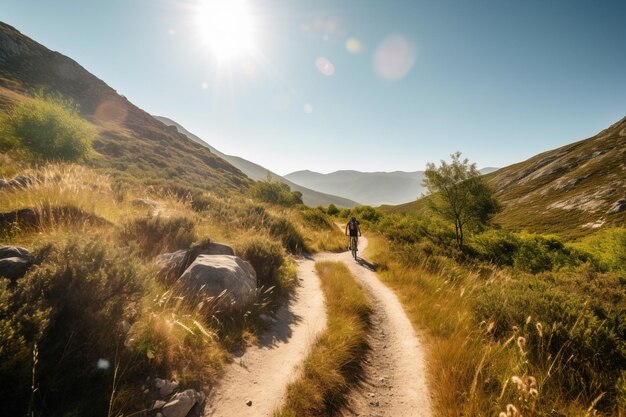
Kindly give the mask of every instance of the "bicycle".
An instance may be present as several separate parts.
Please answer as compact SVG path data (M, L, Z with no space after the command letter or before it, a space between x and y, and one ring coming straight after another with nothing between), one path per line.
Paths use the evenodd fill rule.
M358 243L358 237L356 236L350 236L349 247L350 251L351 250L353 258L356 260L357 260Z

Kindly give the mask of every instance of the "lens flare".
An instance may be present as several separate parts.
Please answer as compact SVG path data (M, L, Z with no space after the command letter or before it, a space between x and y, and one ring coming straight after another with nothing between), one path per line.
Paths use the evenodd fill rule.
M316 61L315 65L316 65L317 69L324 75L326 76L330 76L334 75L335 72L335 68L333 64L327 58L323 57L319 57Z
M403 79L409 72L415 63L416 55L415 49L411 43L405 38L398 35L387 37L378 47L374 56L374 67L377 74L384 79L392 81L397 81Z

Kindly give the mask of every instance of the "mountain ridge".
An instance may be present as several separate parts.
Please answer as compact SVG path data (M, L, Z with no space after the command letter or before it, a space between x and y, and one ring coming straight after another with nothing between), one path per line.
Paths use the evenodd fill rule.
M322 193L297 184L259 165L240 157L226 154L218 150L196 135L192 133L175 121L169 118L162 116L152 116L156 119L168 126L172 126L192 140L208 148L214 153L230 163L243 172L249 177L254 180L266 180L269 174L272 180L283 182L289 186L292 191L298 191L302 193L303 201L306 205L313 206L326 206L333 204L339 207L351 208L360 204L349 199L333 195Z
M359 201L365 204L374 206L402 204L414 200L427 192L422 183L424 176L424 171L363 172L354 170L340 170L324 174L309 170L301 170L287 174L285 178L297 184L327 193L345 196L351 199ZM496 168L482 168L481 173L491 172Z
M567 145L543 152L528 159L508 166L486 175L486 179L494 188L496 197L503 203L503 211L495 217L494 221L509 230L523 230L540 233L555 233L575 237L584 235L604 225L626 225L626 116L592 137L576 141ZM424 212L427 208L427 199L421 199L407 204L384 207L386 211L409 212Z
M5 23L0 22L0 109L7 110L20 101L28 99L36 92L59 94L65 99L69 99L78 105L81 115L96 127L98 134L92 145L96 153L87 163L93 167L110 171L112 176L134 181L139 177L149 185L160 185L164 177L177 180L181 185L216 191L221 190L242 191L252 183L241 171L184 135L166 127L87 70L74 60L58 52L52 51Z

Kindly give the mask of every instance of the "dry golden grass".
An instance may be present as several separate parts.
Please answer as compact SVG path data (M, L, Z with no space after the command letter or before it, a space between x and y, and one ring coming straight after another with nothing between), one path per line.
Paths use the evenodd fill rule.
M274 413L274 417L302 417L331 415L343 405L351 386L357 382L362 372L361 365L368 347L366 340L371 310L371 306L365 292L356 282L344 264L339 262L317 262L316 268L321 280L327 306L328 328L318 339L309 355L305 360L301 377L288 386L285 403L282 408Z
M493 322L476 323L470 307L474 290L494 282L508 279L504 273L495 269L486 277L460 267L452 262L441 264L436 268L426 264L415 267L408 267L400 263L392 254L389 243L383 238L374 236L369 238L368 255L378 266L381 279L395 291L414 325L426 332L429 385L432 391L435 415L439 417L467 416L486 417L497 415L526 417L539 415L539 406L553 408L559 412L553 415L586 416L594 412L594 405L583 400L575 401L565 399L559 391L548 387L549 383L559 383L551 379L551 374L557 374L564 358L551 358L553 369L546 371L545 364L532 363L528 355L528 334L533 332L537 324L529 319L526 326L520 329L510 329L510 339L497 339L492 336Z

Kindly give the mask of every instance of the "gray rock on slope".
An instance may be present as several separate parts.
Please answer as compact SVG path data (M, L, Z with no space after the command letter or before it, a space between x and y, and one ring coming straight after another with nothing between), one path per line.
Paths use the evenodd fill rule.
M192 388L174 395L168 403L163 406L162 413L165 417L186 417L196 404L201 404L205 401L205 397L204 393L194 391Z
M24 276L33 263L33 259L29 251L24 248L12 246L0 246L0 277L4 277L14 281Z
M177 279L199 255L227 255L234 256L234 250L229 246L221 243L213 242L196 246L186 250L180 250L170 253L165 253L157 256L154 261L160 270L159 275L162 277Z
M176 289L184 296L194 302L200 302L210 298L221 297L216 304L222 308L227 309L245 306L253 302L256 292L257 280L256 273L250 264L238 257L227 255L199 255L180 277L176 283Z

